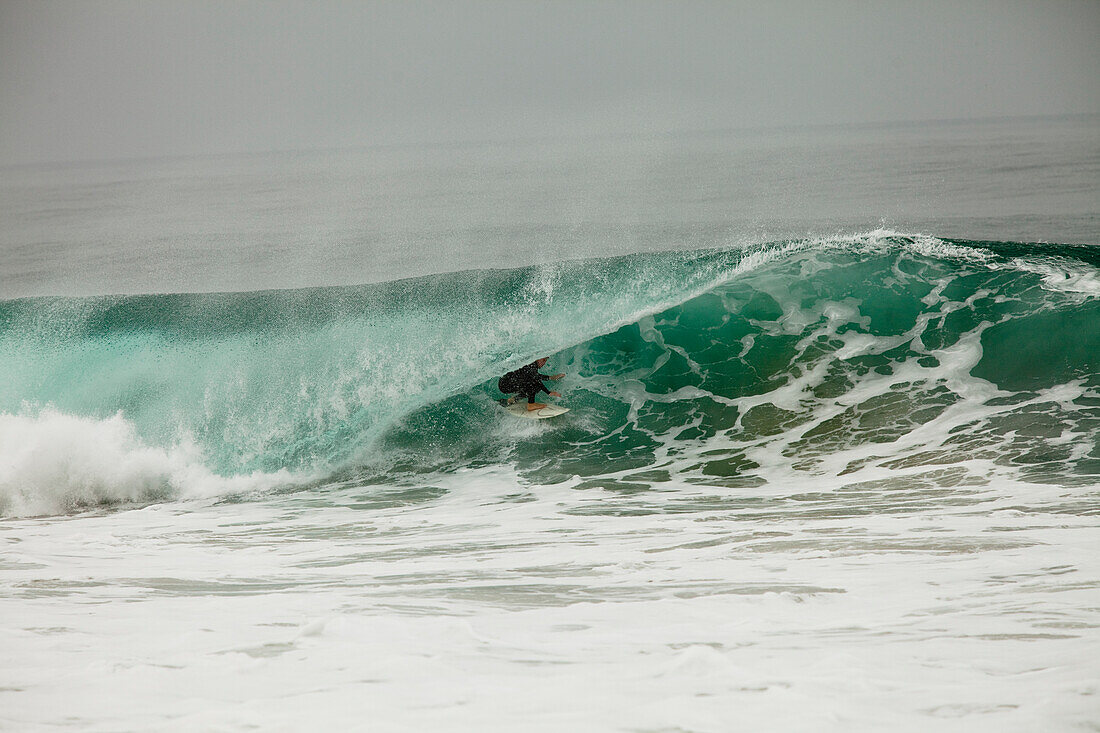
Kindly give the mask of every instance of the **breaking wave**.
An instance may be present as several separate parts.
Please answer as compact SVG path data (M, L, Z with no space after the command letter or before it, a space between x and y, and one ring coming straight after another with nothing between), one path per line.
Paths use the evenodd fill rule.
M507 465L529 482L569 481L626 492L678 480L729 490L812 476L849 477L851 482L987 483L999 476L1064 486L1095 482L1100 470L1100 252L1088 246L952 241L878 230L869 234L700 251L651 253L509 270L478 270L361 286L261 292L0 300L0 514L50 514L98 506L342 482L416 482L433 473ZM498 409L494 382L501 373L545 354L568 377L560 383L570 415L538 423L515 420Z

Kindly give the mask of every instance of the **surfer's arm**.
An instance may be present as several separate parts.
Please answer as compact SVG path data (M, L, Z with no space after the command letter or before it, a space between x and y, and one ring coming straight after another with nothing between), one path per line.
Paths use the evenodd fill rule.
M552 379L552 377L540 374L538 374L538 386L534 393L545 392L551 396L561 396L559 393L552 391L546 387L545 382L547 380Z
M557 397L561 397L561 393L547 389L544 383L540 381L540 391L546 392L550 396ZM541 374L539 375L542 380L555 379L555 377L549 377Z

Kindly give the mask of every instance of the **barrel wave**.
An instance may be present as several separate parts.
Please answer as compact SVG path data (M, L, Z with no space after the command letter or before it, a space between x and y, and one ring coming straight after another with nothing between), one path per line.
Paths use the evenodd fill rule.
M1057 486L1094 484L1100 471L1100 252L1089 246L954 241L881 231L859 235L569 262L520 269L470 271L360 286L262 292L25 299L0 302L0 512L10 515L47 514L207 495L240 497L257 490L321 491L333 484L430 486L432 474L474 470L512 470L519 484L574 482L577 487L636 493L688 483L747 493L769 482L826 478L864 500L873 492L985 485L1000 478ZM561 384L570 415L536 424L515 420L497 408L496 377L543 354L568 377Z

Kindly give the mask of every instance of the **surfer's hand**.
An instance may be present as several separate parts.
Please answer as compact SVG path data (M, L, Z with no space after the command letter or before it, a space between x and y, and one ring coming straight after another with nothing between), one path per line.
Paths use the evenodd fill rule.
M562 379L565 375L564 373L558 373L560 374L551 375L553 376L549 377L552 380L558 380Z
M561 397L561 393L554 391L549 392L550 397L551 396L557 397Z

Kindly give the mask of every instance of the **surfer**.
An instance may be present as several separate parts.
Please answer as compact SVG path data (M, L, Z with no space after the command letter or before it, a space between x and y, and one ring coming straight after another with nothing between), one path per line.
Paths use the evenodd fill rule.
M516 370L509 372L499 379L498 388L502 393L517 395L508 400L509 405L523 395L528 399L527 410L532 411L544 408L547 404L535 402L535 398L539 391L547 392L549 396L560 397L560 393L549 390L545 387L545 381L550 380L556 381L562 379L565 375L561 373L549 376L541 374L537 370L546 364L548 358L544 357Z

